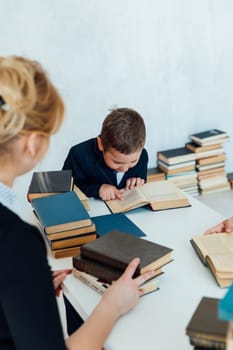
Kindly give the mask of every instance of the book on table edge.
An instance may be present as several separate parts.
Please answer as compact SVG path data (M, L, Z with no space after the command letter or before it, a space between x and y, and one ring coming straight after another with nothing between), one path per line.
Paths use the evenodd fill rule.
M188 198L183 191L179 189L176 185L166 180L164 181L158 181L146 183L142 187L129 190L125 191L123 196L123 200L118 199L105 201L106 204L112 213L126 212L133 209L144 206L149 205L152 210L161 210L179 208L187 207L191 206Z
M111 283L108 283L103 280L88 273L81 271L77 269L73 268L73 275L77 278L82 282L98 293L98 294L103 295L108 288L110 287ZM155 291L159 289L158 285L158 281L156 278L152 278L144 283L139 287L142 292L143 290L143 292L142 296L150 293Z
M47 171L33 172L32 178L28 189L27 196L29 203L33 199L56 194L66 192L72 191L73 187L73 179L71 170L55 170L51 171Z
M228 322L218 319L218 309L219 299L207 297L202 297L193 314L186 328L186 333L190 338L192 344L197 346L210 345L221 345L226 343L227 336L228 330Z
M233 253L231 250L230 241L232 240L233 234L217 233L218 234L202 235L194 236L190 241L195 251L203 264L207 266L210 270L221 288L230 286L233 281L233 266L230 270L229 261L233 260ZM219 248L218 252L215 251L214 253L207 249L211 246L213 250L213 245ZM228 260L228 266L226 262L222 266L224 257ZM217 259L220 257L220 260ZM207 242L210 241L210 243Z
M62 193L51 196L38 198L31 200L32 206L43 228L47 234L52 233L63 231L70 229L87 226L92 224L92 222L88 212L84 207L81 201L77 195L73 190L69 192Z
M116 268L123 271L135 256L140 258L140 263L135 272L135 276L150 270L157 270L172 260L172 249L161 245L126 233L121 231L114 230L92 242L86 244L81 247L81 254L82 256Z
M116 280L121 276L124 271L124 269L119 269L95 260L87 258L86 257L81 255L78 255L73 257L73 267L78 270L92 275L98 278L107 283L111 283ZM156 276L157 276L163 273L162 268L160 268L156 270L157 272Z
M138 237L142 237L147 235L123 213L116 213L114 214L102 215L94 217L92 217L92 220L96 227L96 231L99 236L105 235L107 233L113 230L114 229L120 230Z

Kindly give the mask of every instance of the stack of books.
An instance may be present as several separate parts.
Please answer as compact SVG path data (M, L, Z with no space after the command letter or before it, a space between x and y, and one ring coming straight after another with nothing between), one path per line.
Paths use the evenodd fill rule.
M77 195L74 191L71 191L32 199L31 204L35 215L38 221L41 231L55 258L61 258L75 255L79 253L81 245L96 239L96 228L94 223L91 219L86 209Z
M163 266L172 261L172 249L149 241L141 238L133 234L118 230L112 230L94 241L81 246L80 251L80 255L73 257L73 271L75 276L102 295L112 282L120 277L131 260L136 257L140 257L140 264L136 270L134 277L151 270L156 271L156 276L161 275ZM145 284L140 286L140 290L143 290L143 295L158 289L158 282L154 276L152 279Z
M195 310L192 317L189 322L186 328L186 333L189 337L190 344L194 346L194 349L228 349L227 345L229 337L229 325L227 321L221 320L218 316L218 311L219 299L207 297L203 297L198 305Z
M178 187L189 194L196 195L198 194L197 173L195 168L196 164L195 159L195 155L193 151L189 150L185 147L178 148L160 151L157 154L157 160L159 168L166 173L166 179L174 183Z
M220 191L229 189L229 185L225 171L225 166L226 154L224 153L223 144L229 140L229 137L226 132L216 129L212 129L210 130L194 134L190 136L192 142L186 144L187 149L195 153L196 157L196 169L198 172L198 180L199 190L201 194L212 192Z
M192 237L191 242L192 245L201 260L205 265L209 267L212 273L220 287L226 287L230 286L233 282L233 233L215 233L207 235L197 235Z

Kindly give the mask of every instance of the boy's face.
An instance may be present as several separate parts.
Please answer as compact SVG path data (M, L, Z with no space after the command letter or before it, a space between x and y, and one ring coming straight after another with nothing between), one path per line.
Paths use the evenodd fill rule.
M112 169L117 171L118 172L125 172L136 165L140 157L142 150L141 148L137 151L128 155L120 153L120 152L113 148L111 148L107 151L103 151L103 154L104 160L107 166Z

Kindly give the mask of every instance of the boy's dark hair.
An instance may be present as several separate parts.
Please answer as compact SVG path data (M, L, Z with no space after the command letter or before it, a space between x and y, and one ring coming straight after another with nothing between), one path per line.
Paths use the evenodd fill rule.
M126 108L118 108L112 110L107 116L104 121L102 125L101 135L101 139L104 151L107 151L109 148L113 148L123 154L130 154L135 152L139 149L143 147L145 143L146 133L145 125L143 119L138 112L132 109Z

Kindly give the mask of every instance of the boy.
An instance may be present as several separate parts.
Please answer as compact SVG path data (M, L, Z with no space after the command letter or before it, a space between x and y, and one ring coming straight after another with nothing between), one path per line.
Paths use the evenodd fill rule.
M147 172L148 156L147 152L144 148L146 134L145 125L143 120L139 113L134 110L127 108L118 108L112 110L105 119L102 125L101 133L97 138L93 138L76 145L71 148L64 164L63 169L71 169L74 179L74 183L89 197L101 198L102 200L119 199L123 199L123 195L124 189L130 189L142 186L146 180Z

